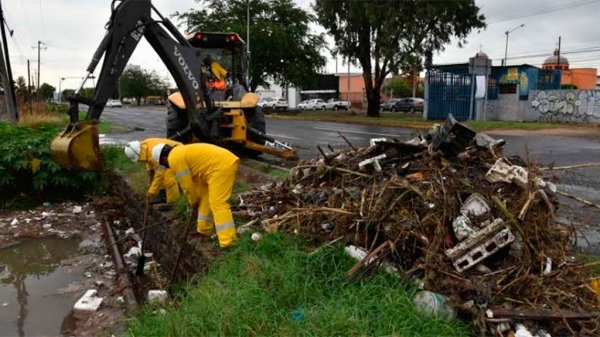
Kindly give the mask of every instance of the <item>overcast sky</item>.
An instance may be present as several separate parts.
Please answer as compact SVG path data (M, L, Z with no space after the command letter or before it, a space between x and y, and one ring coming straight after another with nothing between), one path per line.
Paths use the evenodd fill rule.
M516 30L509 35L508 52L509 64L527 63L540 66L546 55L550 55L558 43L558 37L562 36L562 52L569 60L572 67L600 67L600 36L598 32L598 15L600 11L600 0L475 0L487 18L488 27L483 31L470 34L467 44L461 49L454 43L447 46L445 50L434 56L434 64L462 63L481 49L493 59L494 65L498 65L504 56L506 32L524 23L525 26ZM47 82L58 88L60 77L80 77L84 72L94 52L104 33L104 26L110 16L110 0L11 0L2 2L5 17L14 35L8 38L14 77L27 75L27 58L31 61L32 77L37 66L37 49L31 48L37 45L38 40L45 42L46 49L41 51L41 82ZM168 76L167 70L147 43L143 41L133 55L129 63L156 70L163 78ZM198 5L192 0L153 0L153 4L166 16L178 11L184 12ZM68 79L62 82L62 88L74 88L78 83L78 79ZM324 55L330 59L326 68L327 72L335 72L335 61L324 51ZM311 0L293 0L301 7L310 9ZM339 60L340 71L347 70ZM352 71L360 70L353 67Z

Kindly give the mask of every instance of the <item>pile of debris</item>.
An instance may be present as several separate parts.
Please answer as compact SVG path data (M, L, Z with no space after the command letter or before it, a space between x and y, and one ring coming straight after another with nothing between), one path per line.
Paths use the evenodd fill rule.
M576 262L570 251L574 229L554 222L557 204L556 187L552 182L542 179L537 166L518 157L504 157L501 152L504 142L473 131L451 118L446 124L435 126L426 137L420 136L407 142L374 138L367 148L357 148L347 141L351 149L344 151L321 151L323 158L301 163L291 171L291 177L285 181L268 185L240 196L240 207L256 224L259 220L266 229L305 234L329 240L341 240L363 248L367 253L360 264L347 273L353 278L376 265L394 266L403 279L418 280L424 290L443 295L462 318L470 318L482 332L503 335L513 328L525 328L522 323L538 335L600 335L599 297L590 286L590 276L586 266Z

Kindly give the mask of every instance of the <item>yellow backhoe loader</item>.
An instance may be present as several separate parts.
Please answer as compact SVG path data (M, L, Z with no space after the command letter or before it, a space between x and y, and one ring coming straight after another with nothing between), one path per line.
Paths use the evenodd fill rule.
M244 41L235 33L211 33L197 32L184 37L169 20L161 15L149 0L112 0L112 13L106 28L106 34L97 49L75 96L70 99L69 113L70 121L66 129L52 141L51 150L53 158L64 166L86 170L100 170L103 166L98 137L97 123L107 101L115 91L120 76L139 41L144 37L157 53L176 82L179 92L169 96L170 105L167 114L167 136L185 143L198 142L208 142L235 149L241 149L253 154L267 153L288 159L298 158L296 151L287 144L274 139L266 134L264 116L261 109L257 106L258 96L247 91L246 61L244 55ZM81 97L79 93L103 57L103 63L92 99ZM212 82L211 63L216 63L227 71L219 86ZM90 106L85 120L79 121L79 103ZM153 12L159 19L152 17Z

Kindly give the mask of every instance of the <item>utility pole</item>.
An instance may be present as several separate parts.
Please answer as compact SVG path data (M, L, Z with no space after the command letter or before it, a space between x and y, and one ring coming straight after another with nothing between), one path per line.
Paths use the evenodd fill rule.
M40 84L40 64L41 60L40 56L41 46L43 43L45 46L45 43L41 41L38 40L37 46L38 53L38 57L37 61L38 63L37 76L37 88L39 92ZM32 48L36 48L36 47L32 47ZM46 49L45 47L44 49Z
M560 70L560 59L561 43L561 36L559 36L558 46L557 59L557 69Z
M30 61L28 58L27 63L27 85L29 97L31 94L31 83L30 66Z
M2 47L0 51L2 55L0 57L0 76L2 76L5 95L7 99L7 109L11 119L15 123L18 119L18 114L17 110L15 90L14 90L12 73L10 59L5 30L5 24L1 0L0 2L0 29L2 37Z

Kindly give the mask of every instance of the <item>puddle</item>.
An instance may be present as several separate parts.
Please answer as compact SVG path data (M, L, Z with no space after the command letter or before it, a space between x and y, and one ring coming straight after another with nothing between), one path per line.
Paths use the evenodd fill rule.
M63 239L56 237L28 238L15 245L0 249L0 336L57 336L70 324L67 318L76 300L75 296L78 289L72 284L85 278L82 271L62 264L65 260L75 257L78 253L80 238Z

